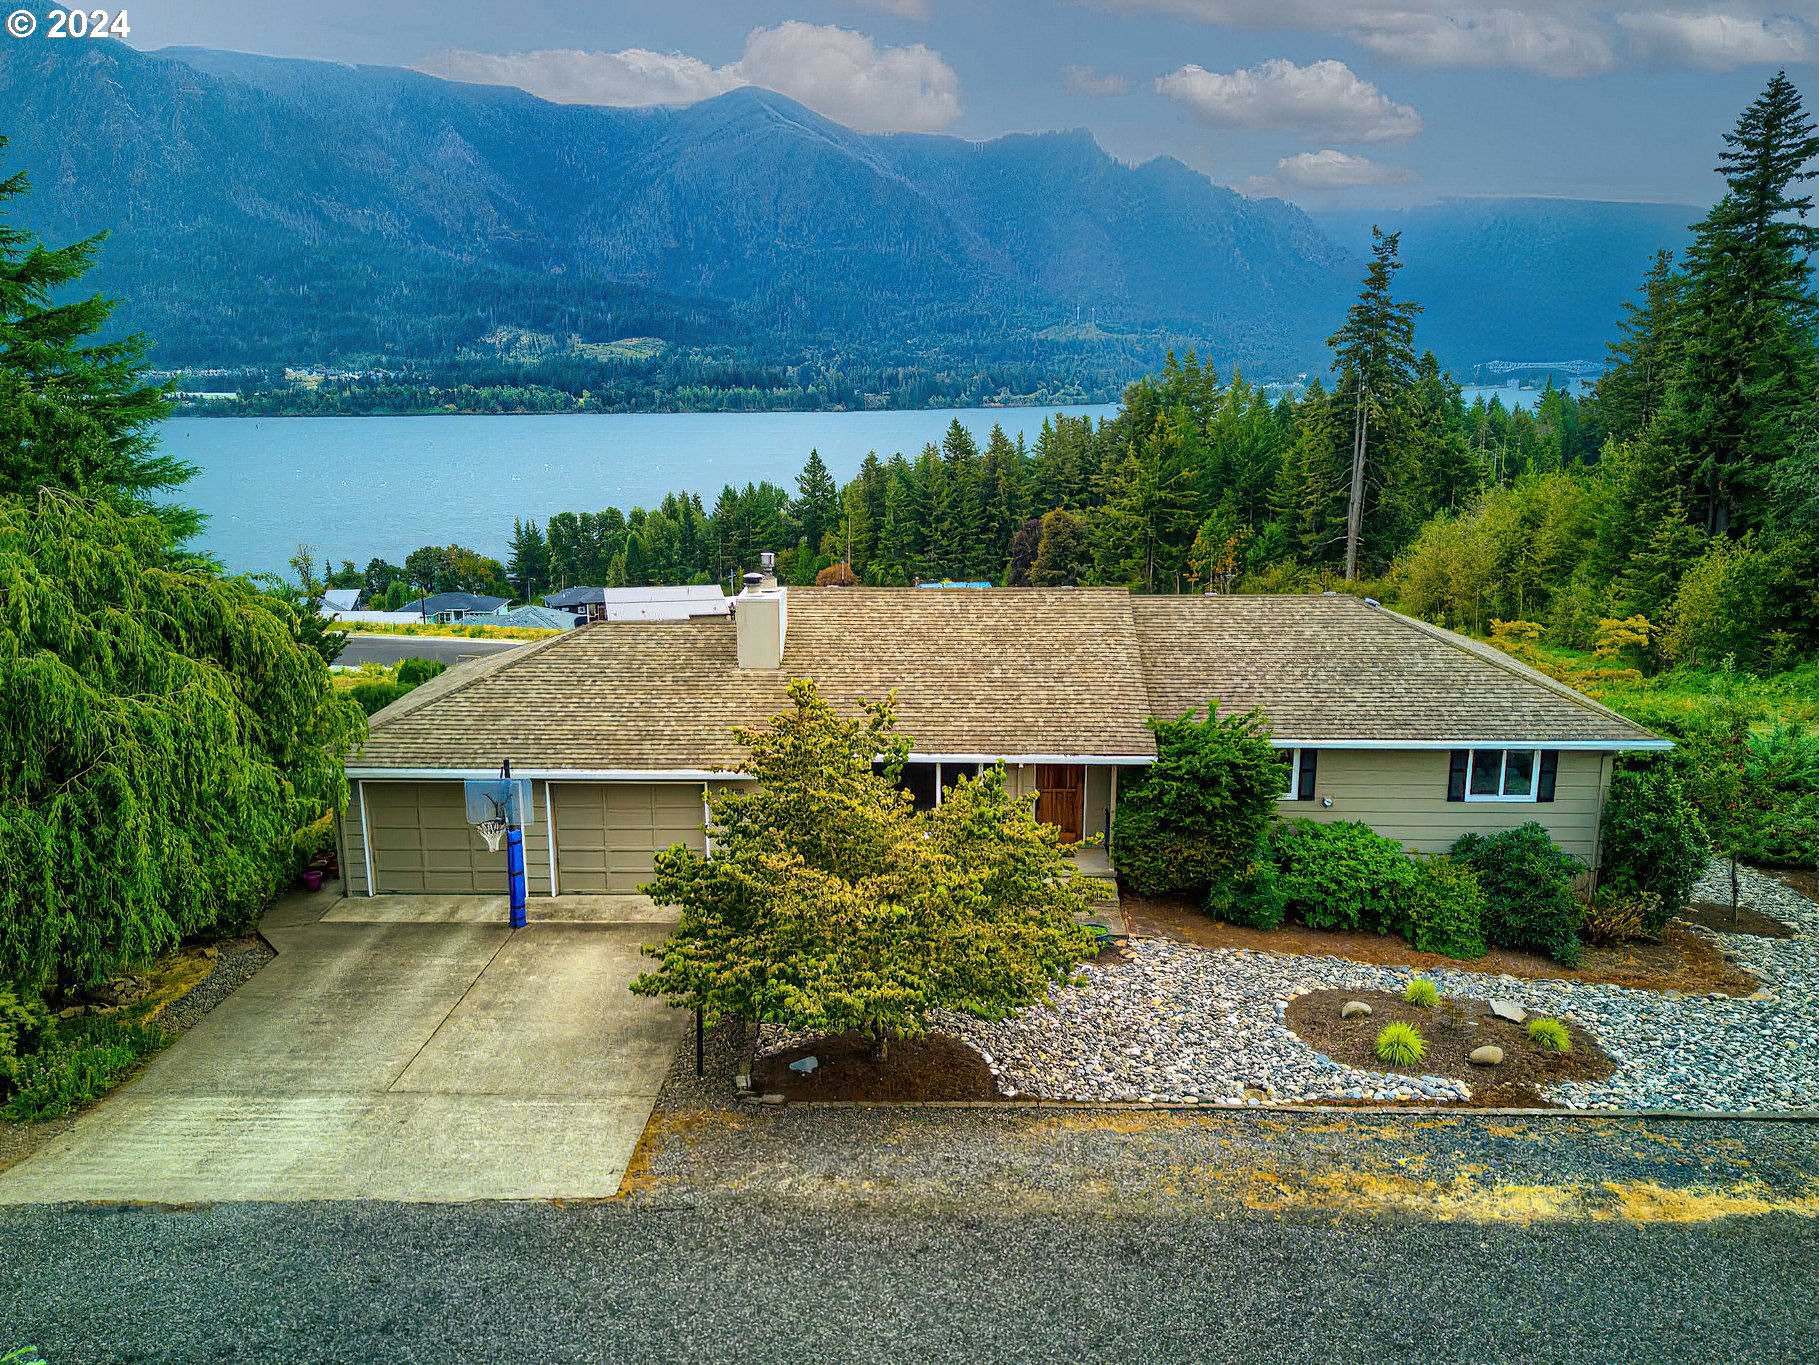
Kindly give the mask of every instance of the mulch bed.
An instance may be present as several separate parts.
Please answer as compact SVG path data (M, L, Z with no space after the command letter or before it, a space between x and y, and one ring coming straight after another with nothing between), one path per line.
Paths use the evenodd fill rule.
M861 1032L848 1032L756 1060L751 1079L757 1092L781 1094L791 1101L892 1101L1001 1100L994 1077L980 1053L955 1039L938 1035L891 1042L885 1062L875 1060L872 1040ZM788 1063L814 1055L821 1065L806 1076L789 1070Z
M1729 903L1700 901L1690 903L1683 908L1679 917L1720 933L1736 933L1781 939L1794 937L1797 932L1794 928L1742 903L1735 912Z
M1742 998L1759 989L1762 983L1731 964L1711 941L1671 922L1661 943L1632 942L1608 947L1586 946L1580 967L1571 969L1536 954L1496 947L1477 960L1459 960L1414 950L1399 937L1356 931L1315 930L1292 922L1268 931L1217 922L1191 902L1168 898L1126 897L1122 907L1133 935L1169 938L1203 947L1340 958L1365 964L1451 969L1495 975L1612 984L1638 989L1703 995L1715 991Z
M1380 1030L1393 1021L1411 1024L1421 1032L1427 1049L1423 1060L1414 1067L1396 1069L1402 1074L1436 1075L1469 1081L1473 1087L1472 1107L1560 1107L1542 1096L1540 1086L1571 1080L1600 1080L1610 1075L1615 1068L1590 1034L1566 1020L1573 1046L1568 1054L1547 1053L1524 1033L1524 1026L1495 1017L1486 1000L1445 996L1436 1007L1424 1009L1407 1004L1391 992L1325 989L1297 997L1289 1006L1286 1023L1302 1040L1336 1061L1376 1073L1391 1070L1375 1056L1374 1046ZM1496 1067L1477 1067L1467 1059L1472 1049L1489 1044L1502 1048L1506 1059ZM1352 999L1372 1005L1372 1015L1341 1020L1341 1008Z

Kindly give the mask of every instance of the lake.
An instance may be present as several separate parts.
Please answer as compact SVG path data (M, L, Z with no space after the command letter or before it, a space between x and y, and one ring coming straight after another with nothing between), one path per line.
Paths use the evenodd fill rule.
M552 512L655 505L667 491L698 491L710 510L723 484L768 480L790 489L813 447L839 481L853 476L868 451L913 456L958 418L983 445L994 422L1033 443L1045 418L1056 412L1110 418L1115 405L1069 407L856 412L172 419L163 426L165 448L201 469L179 496L210 516L200 544L236 572L281 569L300 542L311 546L316 559L366 561L376 555L396 563L419 545L457 543L504 558L514 518L545 520Z

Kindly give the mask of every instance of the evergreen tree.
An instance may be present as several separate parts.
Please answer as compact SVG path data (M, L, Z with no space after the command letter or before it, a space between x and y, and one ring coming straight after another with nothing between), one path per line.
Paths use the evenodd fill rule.
M1649 424L1661 409L1675 362L1678 282L1672 266L1673 253L1658 251L1639 291L1640 299L1625 302L1619 324L1620 339L1608 345L1608 367L1595 388L1592 405L1599 428L1608 439L1628 440Z
M1028 577L1032 586L1043 587L1079 585L1089 580L1092 561L1092 547L1087 528L1078 516L1065 509L1053 509L1042 517L1040 543Z
M535 520L523 521L515 518L510 553L506 566L506 576L516 592L523 594L527 602L546 591L549 580L549 548L543 532Z
M1398 257L1399 233L1385 233L1373 226L1373 258L1358 300L1349 309L1345 325L1330 340L1340 381L1336 397L1351 414L1352 448L1347 500L1344 576L1349 581L1358 577L1374 450L1381 452L1389 443L1385 438L1395 419L1414 366L1414 315L1422 310L1416 303L1395 301L1392 294L1394 273L1402 267Z
M55 488L107 499L127 514L150 513L162 522L172 545L192 537L203 524L199 512L160 500L195 475L194 467L161 449L155 429L170 410L166 389L144 383L146 342L137 335L110 342L95 342L115 306L102 296L66 297L94 264L103 238L97 236L60 248L46 248L30 233L3 221L29 189L28 178L20 171L0 181L0 457L0 493L34 497L40 488Z
M1195 532L1193 480L1183 458L1180 434L1162 418L1147 436L1129 446L1105 490L1101 516L1097 519L1099 573L1103 581L1128 584L1148 592L1171 587Z
M812 449L802 472L796 479L798 494L791 504L791 513L812 556L819 553L824 535L835 527L841 512L840 493L818 451Z

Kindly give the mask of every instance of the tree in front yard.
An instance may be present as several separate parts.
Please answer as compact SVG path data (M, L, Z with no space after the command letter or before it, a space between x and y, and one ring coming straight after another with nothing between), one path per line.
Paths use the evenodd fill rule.
M34 498L0 497L0 975L34 988L54 979L85 984L154 955L189 933L256 913L297 871L299 834L346 799L342 758L365 733L359 706L334 692L322 658L299 641L293 609L246 583L167 555L167 525L153 515L124 515L108 503L45 489Z
M1259 712L1222 716L1211 706L1206 720L1196 720L1193 711L1174 721L1152 721L1158 759L1137 781L1121 792L1112 832L1112 853L1124 884L1139 895L1216 890L1231 885L1252 868L1286 782L1281 761Z
M669 941L647 951L662 964L633 982L632 991L707 1012L824 1034L864 1029L884 1052L891 1038L923 1035L929 1012L940 1008L995 1019L1037 1002L1090 951L1090 934L1075 920L1090 904L1054 831L1006 792L999 768L958 782L934 811L919 813L895 783L909 745L896 733L892 703L873 703L858 717L841 717L805 679L788 688L792 706L763 729L735 731L751 755L741 769L757 780L751 789L724 789L711 799L711 855L676 846L659 854L647 895L682 912Z

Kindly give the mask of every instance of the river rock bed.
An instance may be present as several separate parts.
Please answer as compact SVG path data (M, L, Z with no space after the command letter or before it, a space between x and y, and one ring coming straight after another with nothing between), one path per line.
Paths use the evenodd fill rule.
M1290 999L1313 989L1399 990L1411 970L1365 965L1339 959L1192 947L1159 938L1129 941L1124 960L1082 967L1083 986L1053 988L1048 1003L997 1023L947 1015L931 1019L932 1028L967 1041L988 1059L1005 1094L1063 1100L1189 1102L1223 1105L1317 1101L1457 1102L1470 1096L1469 1083L1440 1077L1371 1072L1341 1065L1305 1044L1282 1022ZM1711 934L1727 957L1766 983L1756 998L1694 997L1562 980L1534 980L1453 970L1424 971L1444 995L1508 997L1530 1011L1571 1020L1595 1036L1617 1067L1613 1075L1599 1082L1565 1082L1544 1091L1550 1100L1572 1108L1780 1111L1815 1108L1817 1066L1815 904L1761 872L1740 870L1743 893L1755 907L1797 928L1793 939ZM1695 894L1700 899L1729 898L1724 870L1716 864Z

